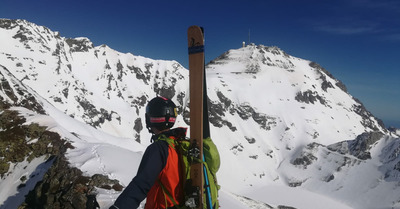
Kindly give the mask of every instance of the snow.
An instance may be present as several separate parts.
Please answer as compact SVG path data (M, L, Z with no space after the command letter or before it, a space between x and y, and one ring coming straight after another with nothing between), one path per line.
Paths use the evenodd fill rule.
M135 175L142 155L145 147L128 139L119 138L108 135L85 124L80 124L67 116L58 115L57 121L48 116L39 115L23 108L14 108L14 110L19 110L21 114L25 116L27 120L26 124L33 123L37 123L48 126L50 130L55 131L71 140L75 149L68 150L67 156L72 165L79 168L89 176L96 174L103 174L107 175L112 179L119 179L122 185L126 186ZM281 205L292 206L298 208L321 208L321 206L327 206L323 208L341 208L346 209L350 207L342 203L333 200L323 195L311 192L303 189L291 188L281 184L269 185L259 188L245 189L239 184L232 184L235 180L228 177L247 175L246 167L240 168L236 167L235 171L235 175L223 176L225 172L220 173L219 177L222 188L220 195L221 208L268 208L265 203L274 207ZM98 201L103 208L108 208L120 193L102 189L99 189ZM15 185L16 178L22 175L15 168L12 177L5 180L0 183L7 186L1 188L7 188L11 185ZM44 161L38 159L34 162L31 162L27 168L22 171L28 175L38 168L35 167ZM229 165L233 166L242 165L252 165L251 163L235 162L223 160L223 165ZM60 128L60 124L69 124L69 127L74 127L73 132L75 133L72 137L67 130ZM9 192L4 197L12 196L14 190L1 190ZM253 160L244 156L237 159L243 161ZM225 149L221 149L221 157L227 155ZM238 191L243 198L230 192L227 191ZM243 197L251 197L252 201ZM25 166L23 162L19 167ZM23 198L19 194L18 198ZM258 165L253 163L254 167ZM7 202L11 202L9 198ZM44 171L47 169L40 169Z
M208 96L213 104L221 104L225 111L219 116L222 120L229 121L232 127L225 125L221 127L211 126L211 134L220 152L222 164L218 176L218 181L221 186L220 199L221 208L277 208L281 205L309 209L331 208L335 209L400 208L399 191L400 171L393 168L399 163L400 142L397 136L385 136L371 147L371 159L361 160L349 154L340 154L329 150L326 146L346 140L354 140L359 134L372 130L361 123L362 117L353 111L354 98L334 85L337 81L311 67L309 61L285 55L279 48L250 45L239 49L230 50L225 58L207 66ZM136 120L144 119L144 107L139 104L157 95L154 88L173 88L175 93L172 99L183 111L188 109L188 71L175 61L155 60L131 54L120 53L106 46L93 47L87 52L70 52L67 43L59 52L59 56L53 56L59 42L65 39L55 39L56 33L47 31L42 27L29 25L42 34L47 34L46 44L39 41L38 35L31 35L35 40L29 43L31 49L26 49L23 43L10 37L17 33L17 28L10 30L0 29L0 54L0 71L16 93L18 85L22 86L40 102L46 111L46 116L21 107L11 107L26 118L26 124L37 123L60 135L76 148L67 150L66 155L71 165L80 169L87 175L102 174L119 181L125 187L135 175L145 149L150 143L150 135L144 126L138 133L134 128ZM15 208L25 195L43 175L51 163L42 157L32 161L15 164L0 182L0 208ZM115 191L97 188L98 200L102 208L108 208L120 193ZM295 101L296 93L311 90L326 100L326 106L317 100L314 104ZM294 165L293 161L309 154L317 158L307 165ZM238 114L239 107L251 107L254 111L246 120ZM321 88L323 75L334 87L325 91ZM252 117L258 114L266 118L266 128ZM17 191L21 176L29 177L24 188ZM176 127L187 126L181 114L177 119ZM111 116L107 119L102 118L106 114L96 114L95 110L105 110ZM95 107L89 110L83 108L79 100ZM101 118L105 121L96 126L88 124L98 122ZM229 105L223 101L222 96L229 99ZM120 64L124 67L122 71L117 71ZM306 147L311 143L316 143L315 147ZM76 40L90 41L84 37ZM185 96L179 99L180 93ZM7 68L11 73L5 73ZM377 124L374 118L372 124ZM382 127L376 127L383 132Z
M286 186L280 185L276 185L272 184L261 188L249 190L244 196L250 196L257 200L269 203L276 206L281 205L290 206L299 209L321 208L328 209L350 209L352 208L336 200L331 199L323 195L305 190L300 188L290 188Z

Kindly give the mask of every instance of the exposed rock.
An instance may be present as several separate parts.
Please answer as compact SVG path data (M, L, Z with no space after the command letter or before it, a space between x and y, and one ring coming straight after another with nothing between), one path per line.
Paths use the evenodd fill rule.
M250 144L254 144L256 141L256 139L252 137L246 137L245 135L245 138L248 142Z
M4 19L0 19L0 28L3 28L9 30L14 28L18 26L18 20Z
M217 95L220 101L221 102L210 102L208 103L209 111L209 120L211 124L217 127L227 126L230 130L235 131L238 129L230 122L222 118L225 116L225 112L229 112L230 107L231 109L232 102L220 92L217 92Z
M294 160L293 160L292 164L295 165L300 165L304 167L305 168L307 168L307 166L312 164L312 162L317 160L317 158L313 155L310 153L305 153L300 157L299 157Z
M133 127L136 132L137 132L136 137L136 139L135 140L140 143L140 134L139 134L143 129L142 121L141 118L137 118L134 123L135 123L134 127Z
M26 158L29 162L33 159L44 155L48 156L57 155L72 147L70 144L60 139L60 136L56 133L47 131L46 128L34 123L29 125L23 125L26 121L24 117L19 116L17 111L3 110L0 115L0 175L3 176L8 170L9 163L16 163L24 161Z
M332 151L338 152L342 154L350 154L362 160L371 159L370 149L371 149L373 144L375 143L383 137L383 134L380 132L367 132L357 136L356 140L351 140L337 143L332 145L329 145L327 148Z
M323 105L327 104L326 103L325 99L319 95L317 95L319 94L315 91L308 90L304 92L298 92L296 95L295 99L296 101L305 103L310 104L310 103L313 104L317 101L318 101Z
M245 72L246 73L252 74L256 74L256 73L260 72L261 68L260 69L260 65L256 64L251 64L247 66Z
M372 118L376 120L381 127L385 127L382 120L378 119L372 115L372 113L367 110L366 109L362 102L355 98L354 99L357 103L352 106L353 111L362 117L362 121L361 122L363 126L370 128L374 131L379 131L379 129L375 124L375 123L372 119Z
M135 77L139 80L141 80L146 84L148 84L150 80L150 73L149 68L146 68L146 71L144 71L140 68L135 66L127 66L131 71L132 72L137 76ZM148 66L150 66L149 64Z
M90 177L83 175L82 171L74 167L70 167L66 159L63 155L56 156L52 166L46 173L42 181L35 186L34 190L28 193L25 202L17 209L40 208L46 209L61 208L66 208L70 209L81 208L85 208L89 197L95 193L96 187L106 189L113 189L118 191L122 191L122 187L117 180L111 180L107 177L103 175L97 174Z
M287 206L278 205L278 209L297 209L295 207Z
M346 86L340 81L334 78L332 74L324 68L317 63L315 62L310 62L309 65L310 67L315 68L319 73L320 71L321 76L325 76L322 74L324 74L337 81L335 84L338 87L345 92L348 93ZM329 87L333 87L332 84L325 83L325 85L323 81L323 83L322 88L326 90L325 88Z
M261 128L265 129L266 130L271 130L272 127L276 125L276 123L275 118L262 113L260 113L254 112L252 115L253 120L259 124Z
M13 106L17 106L24 107L33 111L35 111L39 113L44 114L45 112L41 104L36 100L35 96L26 91L20 84L12 84L12 82L6 79L6 76L9 77L13 77L11 73L4 66L0 65L0 68L4 68L3 69L8 75L3 75L2 71L1 73L0 71L0 92L4 92L6 98L3 98L0 94L0 110L5 109L11 107L11 104L5 101L12 101L13 105Z
M131 106L136 108L136 113L138 116L139 112L139 108L140 109L146 105L148 101L147 97L145 95L141 95L143 96L137 97L130 102Z
M77 38L73 39L71 38L67 38L65 41L68 45L70 48L71 52L87 52L90 50L88 49L93 49L94 47L93 43L87 38Z
M244 148L242 144L238 144L234 146L230 149L236 156L238 153L238 152L242 152Z
M48 131L46 127L33 123L29 125L25 125L26 119L20 116L17 111L3 110L0 115L0 174L2 178L8 171L10 163L17 164L25 160L29 162L35 158L43 156L47 156L47 162L52 162L50 169L46 172L42 180L36 184L35 189L28 194L25 201L18 209L39 208L86 208L87 196L95 192L95 187L106 189L113 189L117 191L122 191L122 186L115 180L111 180L105 176L97 174L91 177L86 176L78 169L70 166L65 156L66 149L73 149L73 146L68 142L64 140L56 133ZM23 176L19 179L23 182L27 181L27 176ZM23 183L17 187L20 189L26 185Z
M308 144L298 157L297 157L291 162L292 164L297 166L301 166L305 169L315 161L316 161L319 159L314 155L316 151L321 145L317 143L310 143L312 144Z
M240 117L244 120L246 120L250 118L255 112L255 110L248 104L243 104L241 105L236 108L236 112L238 113L239 117Z
M326 92L328 88L334 88L331 82L327 81L326 76L325 77L322 73L320 77L323 81L321 84L322 91L323 90Z

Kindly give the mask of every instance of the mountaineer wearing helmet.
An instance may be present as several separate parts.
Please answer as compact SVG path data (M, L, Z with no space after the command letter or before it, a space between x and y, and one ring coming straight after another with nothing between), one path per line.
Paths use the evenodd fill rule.
M154 97L148 104L146 108L146 126L149 132L153 134L151 140L152 144L147 147L140 164L137 174L117 199L111 209L137 208L142 200L147 199L145 209L157 209L174 208L174 202L178 204L182 202L183 197L182 178L180 174L180 167L178 159L178 155L175 149L169 145L165 138L169 138L174 140L180 137L185 137L186 133L186 128L181 128L171 129L175 122L177 114L175 104L169 99L162 97ZM171 195L166 195L166 191Z

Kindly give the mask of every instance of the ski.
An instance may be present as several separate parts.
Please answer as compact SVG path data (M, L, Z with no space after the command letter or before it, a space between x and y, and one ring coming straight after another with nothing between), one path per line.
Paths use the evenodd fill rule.
M208 118L208 106L207 87L206 70L205 65L203 60L203 139L211 137L210 132L210 124ZM204 178L205 184L204 186L206 195L205 197L206 199L207 209L213 209L212 199L211 198L210 183L207 174L207 170L205 165L203 165ZM203 161L207 161L206 160L203 152ZM204 36L204 28L203 31L203 38Z
M192 182L191 195L190 201L186 201L186 205L192 208L203 209L204 179L203 162L202 164L203 154L203 131L204 91L204 37L202 28L198 26L190 26L187 31L188 39L189 67L189 78L190 100L190 141L191 145L190 152L193 157L197 159L190 164L190 178Z
M203 59L203 139L211 137L210 134L209 120L208 109L208 103L206 75L205 65ZM206 195L205 196L206 200L205 200L207 207L207 209L213 209L212 199L211 195L209 178L207 172L206 166L204 165L203 164L204 179L205 183L204 187L205 191L204 191ZM203 152L202 158L205 163L205 156ZM202 29L203 35L204 38L204 29Z

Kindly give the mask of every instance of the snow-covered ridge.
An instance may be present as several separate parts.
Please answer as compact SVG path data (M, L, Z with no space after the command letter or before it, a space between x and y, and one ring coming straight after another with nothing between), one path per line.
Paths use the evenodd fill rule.
M1 29L1 45L6 47L0 53L1 65L8 69L12 69L13 75L44 97L52 104L60 110L76 119L100 128L114 135L128 137L135 136L139 142L142 134L139 127L135 130L131 127L145 115L142 109L149 99L160 93L176 100L186 93L186 79L188 73L179 63L172 61L155 60L130 54L122 54L105 45L94 47L88 38L79 38L73 39L60 37L57 33L51 31L45 27L36 25L23 20L3 20ZM184 107L183 101L180 101L180 106ZM144 138L149 137L146 132Z
M344 85L325 69L316 63L289 55L278 48L252 44L242 48L229 50L206 66L210 109L211 133L220 151L222 164L218 177L222 188L222 207L234 206L238 208L263 207L267 208L285 205L301 208L318 208L318 204L305 204L318 198L334 208L382 208L399 207L398 193L400 145L398 135L390 134L378 119L365 109L363 105L348 93ZM88 38L65 38L45 27L36 25L27 21L0 19L0 96L1 100L0 111L7 109L18 111L27 119L27 123L35 122L46 126L72 144L74 148L68 149L66 155L70 165L81 170L85 175L92 176L98 174L119 180L122 186L127 185L136 171L143 150L149 143L150 136L145 127L144 120L145 104L157 94L171 98L179 107L177 126L187 126L189 119L188 71L175 61L156 60L114 50L105 45L94 46ZM99 200L102 206L108 207L119 192L114 190L99 189ZM121 159L131 159L129 168ZM2 185L11 180L2 178ZM285 194L291 194L301 197L297 199ZM274 190L283 193L274 195ZM6 130L0 126L0 132Z

